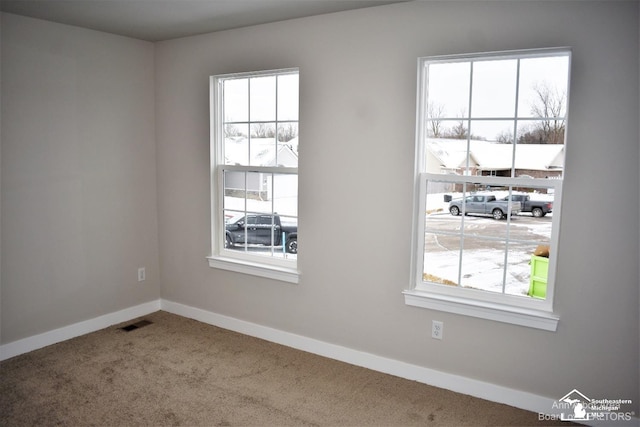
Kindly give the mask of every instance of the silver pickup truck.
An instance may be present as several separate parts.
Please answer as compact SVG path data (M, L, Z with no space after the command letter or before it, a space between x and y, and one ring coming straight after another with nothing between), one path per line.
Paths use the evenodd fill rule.
M458 199L452 200L449 204L449 212L455 216L459 215L463 212L466 214L472 214L491 215L494 219L498 220L506 218L509 207L509 201L505 200L497 200L494 195L481 194L469 195L463 199ZM522 210L521 203L515 201L511 203L511 215L516 215ZM464 210L463 208L464 201Z

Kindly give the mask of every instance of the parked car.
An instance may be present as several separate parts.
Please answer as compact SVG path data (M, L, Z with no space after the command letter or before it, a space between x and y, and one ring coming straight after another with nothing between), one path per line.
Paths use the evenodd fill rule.
M449 212L455 216L459 215L463 212L466 214L492 215L494 219L499 220L505 218L509 210L510 201L501 200L497 200L494 195L484 194L476 194L468 196L463 199L458 199L452 200L449 204ZM520 202L511 202L511 215L517 215L521 210L521 206Z
M502 199L503 200L509 200L510 197L512 201L517 201L521 203L522 207L521 212L529 212L535 217L544 217L547 213L551 213L553 209L553 202L549 201L539 200L531 200L530 195L526 194L513 194Z
M284 246L287 253L297 254L297 225L288 225L282 224L281 219L279 215L261 214L242 216L234 218L230 218L226 225L225 248L230 248L235 245L252 244L270 246Z

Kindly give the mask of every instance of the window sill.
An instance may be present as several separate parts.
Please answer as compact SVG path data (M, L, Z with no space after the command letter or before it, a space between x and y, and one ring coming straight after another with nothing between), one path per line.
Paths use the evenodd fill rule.
M251 262L229 258L216 256L207 257L210 267L262 277L297 284L299 281L299 272L294 269Z
M556 331L559 318L552 313L541 311L510 306L505 305L443 295L422 292L411 290L407 290L402 293L405 295L405 304L413 306L425 308L507 323L550 331Z

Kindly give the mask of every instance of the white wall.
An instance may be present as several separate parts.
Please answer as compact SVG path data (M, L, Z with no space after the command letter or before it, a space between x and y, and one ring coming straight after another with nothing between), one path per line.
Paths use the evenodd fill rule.
M154 115L154 45L150 43L14 15L2 14L2 159L2 270L1 342L6 343L159 298ZM140 284L136 281L138 266L146 266L147 280Z
M639 226L639 205L630 195L637 194L639 149L638 118L638 2L412 2L296 20L158 43L156 47L156 118L160 255L163 298L297 334L410 363L556 399L576 388L591 397L632 399L639 409ZM573 47L573 66L562 225L560 240L556 309L561 318L557 333L553 333L405 306L401 291L409 286L409 269L416 92L416 60L418 56L559 46ZM300 251L298 259L302 274L299 286L209 268L205 258L210 252L208 76L216 74L300 66ZM428 338L431 319L444 320L447 335L442 342Z
M374 354L555 399L576 388L590 397L632 399L639 410L639 205L629 194L638 194L639 129L638 2L424 2L420 1L283 22L154 44L3 13L1 24L1 206L1 344L161 298ZM574 51L562 231L560 236L557 305L561 320L556 334L405 306L401 291L408 287L416 93L416 57L429 55L543 47L572 46ZM210 252L208 76L213 74L292 67L300 67L301 96L300 195L300 285L293 285L209 268L205 258ZM442 342L428 338L431 319L443 320L447 331ZM147 267L147 282L136 283L137 267Z

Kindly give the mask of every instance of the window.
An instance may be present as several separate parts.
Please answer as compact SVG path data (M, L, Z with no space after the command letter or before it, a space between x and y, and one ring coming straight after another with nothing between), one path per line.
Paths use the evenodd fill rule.
M424 58L419 59L419 96L416 147L416 163L411 288L404 293L407 304L550 330L556 330L558 317L553 314L553 297L562 190L569 83L570 53L569 49L546 49L515 52Z
M297 283L298 155L298 69L283 70L215 76L211 77L211 155L212 199L212 254L209 258L210 266Z

